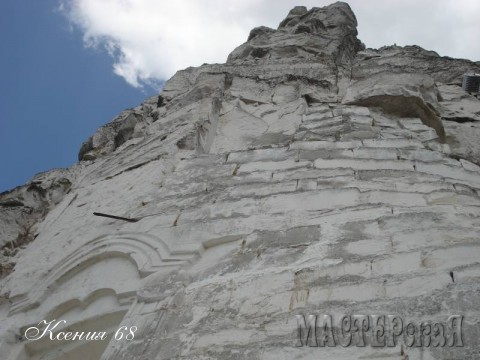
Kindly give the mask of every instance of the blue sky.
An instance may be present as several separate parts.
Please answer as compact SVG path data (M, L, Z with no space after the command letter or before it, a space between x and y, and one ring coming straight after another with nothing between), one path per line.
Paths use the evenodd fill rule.
M1 0L0 5L0 159L1 166L0 181L0 192L25 183L36 173L55 167L67 167L75 163L80 146L99 126L107 122L124 109L138 105L146 96L156 94L155 90L147 88L140 90L131 86L122 78L112 73L112 60L105 51L84 48L80 31L72 29L66 17L57 11L58 0Z
M157 93L149 84L157 86L181 69L206 63L223 63L234 48L244 42L253 27L263 25L275 28L293 6L302 4L308 7L329 5L334 0L85 0L0 0L0 192L25 183L36 173L58 167L68 167L76 162L78 151L83 141L124 109L138 105L147 97ZM396 43L401 46L416 44L445 56L480 60L479 22L480 0L408 0L396 1L372 0L348 0L358 20L359 39L369 47L375 48Z

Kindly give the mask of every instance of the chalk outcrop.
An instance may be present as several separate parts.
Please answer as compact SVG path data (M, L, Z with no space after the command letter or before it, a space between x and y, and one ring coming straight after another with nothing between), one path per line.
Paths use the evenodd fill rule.
M0 351L4 359L319 359L475 359L479 353L480 297L480 146L480 100L461 91L461 75L467 71L480 72L478 63L443 57L415 46L368 49L356 38L356 18L346 3L336 3L323 8L294 7L276 30L264 27L253 28L247 40L230 54L225 64L211 64L179 71L168 81L160 94L125 112L100 129L81 146L78 165L45 173L23 186L0 195L0 232L4 267L0 293ZM463 346L408 346L402 338L395 346L298 347L297 315L331 314L336 324L343 314L398 315L406 322L446 323L449 315L463 315ZM105 331L109 341L27 339L24 332L44 320L67 320L53 331ZM132 341L111 339L123 325L135 333ZM93 216L93 212L119 216L131 221ZM29 228L26 242L15 240Z

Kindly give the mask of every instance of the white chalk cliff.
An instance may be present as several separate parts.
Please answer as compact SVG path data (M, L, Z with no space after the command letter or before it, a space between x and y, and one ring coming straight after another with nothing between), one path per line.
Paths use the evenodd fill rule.
M2 248L0 290L0 358L9 360L42 359L130 359L479 359L480 349L480 99L460 87L464 72L480 72L479 63L445 57L415 46L368 49L357 39L356 18L347 3L336 3L323 8L294 7L276 30L264 27L253 28L247 41L235 49L224 64L208 64L179 71L168 81L160 94L123 113L101 128L82 145L77 165L40 174L27 184L0 195L0 244ZM395 346L297 347L297 314L331 314L336 321L344 314L395 314L408 321L445 323L450 315L463 315L463 347L437 346L408 347L401 341ZM66 320L54 331L105 331L112 336L121 326L138 327L133 340L76 341L25 338L25 330L45 320ZM93 211L131 219L131 221L94 216Z

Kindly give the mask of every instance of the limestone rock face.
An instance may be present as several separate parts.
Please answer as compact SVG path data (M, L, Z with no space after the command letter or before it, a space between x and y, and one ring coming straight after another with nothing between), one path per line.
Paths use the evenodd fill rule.
M322 56L324 65L330 65L350 62L357 51L364 48L363 44L356 38L357 32L356 28L357 24L354 14L346 3L338 2L324 8L313 8L308 11L306 7L300 6L293 8L281 23L276 31L265 27L256 28L252 30L246 43L241 45L228 56L227 64L240 64L246 62L269 62L284 61L292 58L297 63L299 59L312 61Z
M461 84L463 78L463 74L472 70L478 68L479 64L468 60L458 59L453 59L449 57L440 57L435 51L428 51L415 45L402 47L398 46L386 46L379 49L368 49L358 52L355 59L355 63L352 69L352 79L360 79L376 73L387 71L391 73L420 73L428 75L438 82L447 84L451 83L456 84Z
M37 226L49 211L56 205L60 203L63 198L70 190L74 176L70 170L56 169L48 172L39 174L28 184L0 194L0 246L2 249L1 257L0 278L8 275L13 268L12 257L22 248L23 248L37 236L36 230Z
M139 108L125 110L110 122L98 129L96 133L82 144L78 156L78 161L87 160L93 160L100 156L108 154L114 151L131 138L143 136L143 129L157 119L153 111L156 107L158 101L158 97L154 97L146 100Z
M443 57L415 46L366 49L356 37L356 18L346 3L336 3L323 8L294 7L276 30L264 27L253 28L246 42L232 52L225 64L213 64L179 71L166 83L162 93L123 113L100 129L81 146L78 165L41 174L25 185L0 195L0 235L3 255L0 285L0 351L2 359L150 359L475 359L479 353L480 231L480 127L480 100L461 91L461 75L467 71L480 72L479 63ZM367 347L360 347L359 333L353 331L352 346L298 347L297 316L313 314L330 314L336 327L343 315L396 315L419 326L423 322L446 324L450 315L462 315L463 347L447 325L434 328L445 330L446 346L436 336L429 344L426 337L404 338L375 348L370 331L366 336ZM35 329L41 321L64 320L51 333L105 331L107 340L51 340L48 335L35 340ZM316 345L311 328L309 345ZM122 218L93 216L94 212ZM374 328L371 316L364 327Z

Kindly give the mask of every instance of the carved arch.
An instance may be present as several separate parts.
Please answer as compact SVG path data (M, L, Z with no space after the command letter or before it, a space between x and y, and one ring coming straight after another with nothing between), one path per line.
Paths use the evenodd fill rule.
M105 259L116 257L124 257L135 264L141 279L161 269L168 268L177 268L189 262L199 255L199 251L172 251L166 242L159 238L150 234L142 233L118 233L100 236L86 243L65 257L52 267L52 271L46 277L40 281L26 294L14 297L10 311L10 315L37 307L51 291L67 281L81 271Z

